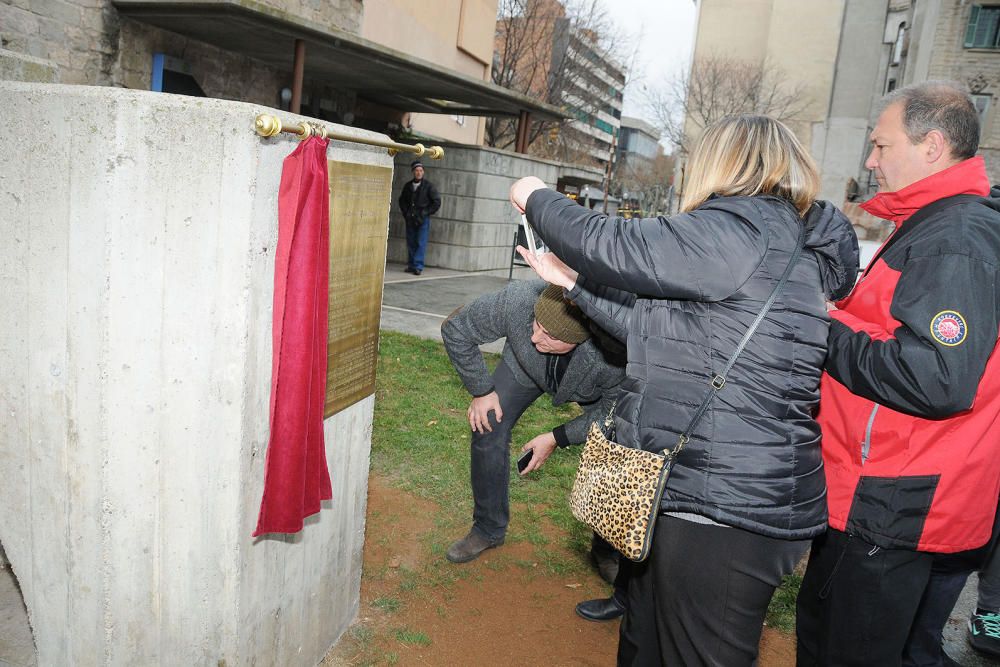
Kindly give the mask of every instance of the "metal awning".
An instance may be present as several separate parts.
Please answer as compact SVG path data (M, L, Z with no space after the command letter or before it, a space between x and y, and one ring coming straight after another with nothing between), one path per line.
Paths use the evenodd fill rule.
M280 70L292 71L295 40L300 39L306 43L305 74L307 79L325 84L337 89L354 91L361 98L399 110L489 116L516 116L527 111L535 120L557 120L567 117L560 109L502 87L445 68L334 28L319 27L291 14L251 0L113 0L114 7L124 16L207 43L222 49L246 55Z

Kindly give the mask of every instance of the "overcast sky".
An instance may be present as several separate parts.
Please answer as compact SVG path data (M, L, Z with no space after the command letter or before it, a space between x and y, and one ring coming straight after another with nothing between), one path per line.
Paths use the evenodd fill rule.
M682 71L690 61L696 24L697 9L693 0L603 0L625 38L639 45L632 85L625 92L623 115L648 119L642 110L641 95L643 86L654 86ZM626 52L631 53L632 48L625 48Z

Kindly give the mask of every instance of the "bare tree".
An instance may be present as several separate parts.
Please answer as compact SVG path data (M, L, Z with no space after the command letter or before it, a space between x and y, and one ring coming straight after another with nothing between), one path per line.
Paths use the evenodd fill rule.
M765 114L783 121L794 121L811 103L803 83L788 84L786 75L781 69L766 61L760 65L724 56L708 56L697 59L688 73L670 80L663 86L647 91L647 107L665 135L679 150L682 155L687 153L704 128L722 117L743 113Z
M565 109L575 119L587 122L601 111L610 112L607 102L608 85L595 74L593 61L619 62L627 72L630 58L622 58L615 28L602 0L499 0L496 42L492 74L493 83ZM589 137L573 129L570 121L532 122L528 136L529 152L540 156L572 162L593 162L588 146ZM486 124L486 145L507 148L514 144L518 119L493 117ZM626 82L621 80L618 93L622 95Z
M649 216L666 209L668 192L673 178L674 156L661 154L652 159L630 158L616 164L611 190L626 200L636 202L643 215Z

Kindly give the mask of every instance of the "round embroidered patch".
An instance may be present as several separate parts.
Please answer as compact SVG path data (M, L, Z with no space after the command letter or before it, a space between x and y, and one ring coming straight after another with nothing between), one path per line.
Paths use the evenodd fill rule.
M958 311L946 310L937 314L932 320L930 328L932 336L940 343L946 346L956 346L964 342L967 335L967 326L965 320Z

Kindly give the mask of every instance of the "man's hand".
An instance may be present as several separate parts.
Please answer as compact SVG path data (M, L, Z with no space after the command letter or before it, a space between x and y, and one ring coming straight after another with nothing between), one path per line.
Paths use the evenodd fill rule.
M521 246L517 246L517 251L531 268L535 270L539 277L549 283L571 290L575 286L579 273L568 266L553 253L547 252L537 256L532 252Z
M495 418L498 423L502 421L503 415L498 394L494 391L486 395L474 398L471 402L467 412L471 429L481 434L488 431L492 433L492 428L489 422L488 413L492 410L495 414Z
M534 176L528 176L515 181L511 187L510 192L510 201L520 213L524 213L527 201L529 197L534 191L547 188L544 182L540 179Z
M554 434L552 432L548 432L535 437L524 446L521 451L533 450L533 454L529 463L520 474L524 475L541 467L557 446Z

